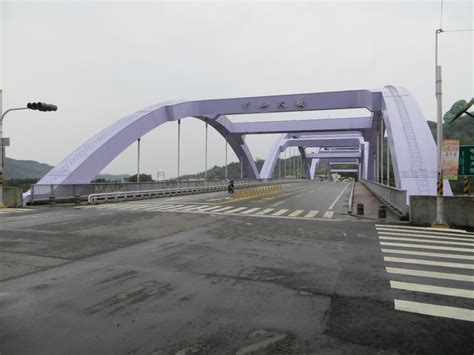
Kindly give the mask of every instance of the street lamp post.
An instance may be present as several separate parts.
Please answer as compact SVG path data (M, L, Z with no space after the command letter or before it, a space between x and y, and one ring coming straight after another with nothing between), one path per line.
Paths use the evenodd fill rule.
M5 155L4 150L6 145L3 136L3 121L7 113L14 111L31 109L32 110L36 110L44 112L57 110L57 106L50 104L43 103L39 102L35 103L28 103L26 107L11 108L2 113L2 91L0 88L0 156L0 208L5 206L3 203L3 189L4 167L4 159Z

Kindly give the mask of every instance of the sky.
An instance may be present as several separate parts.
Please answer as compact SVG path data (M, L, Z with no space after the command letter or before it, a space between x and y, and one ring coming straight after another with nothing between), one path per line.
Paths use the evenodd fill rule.
M50 102L60 107L57 112L46 113L28 110L9 113L4 123L4 135L12 138L6 154L9 158L35 160L53 165L58 163L82 143L113 122L144 107L168 100L188 100L359 89L374 89L389 85L404 86L414 95L427 120L436 120L434 53L435 29L440 27L441 1L330 1L283 2L261 1L191 1L127 1L118 2L108 1L35 1L29 2L0 0L0 86L3 90L3 110L35 101ZM443 68L443 103L445 112L456 100L471 98L474 92L474 32L449 32L440 36L439 62ZM163 124L141 139L141 173L155 174L164 170L168 179L177 175L177 122ZM181 174L204 171L205 129L201 121L188 117L181 124ZM474 2L444 0L442 26L445 30L473 28ZM289 115L268 114L230 116L236 122L277 119L361 116L364 110L293 113ZM137 147L133 144L105 168L103 173L136 173ZM225 140L210 128L208 167L225 163ZM254 135L246 140L255 158L265 158L277 135ZM228 161L239 161L229 148Z

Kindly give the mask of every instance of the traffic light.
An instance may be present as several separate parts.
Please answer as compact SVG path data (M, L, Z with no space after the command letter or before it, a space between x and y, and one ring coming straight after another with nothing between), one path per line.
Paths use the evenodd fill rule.
M56 105L39 102L35 102L31 103L28 103L27 106L28 109L37 110L44 112L49 111L55 111L57 110L57 106Z

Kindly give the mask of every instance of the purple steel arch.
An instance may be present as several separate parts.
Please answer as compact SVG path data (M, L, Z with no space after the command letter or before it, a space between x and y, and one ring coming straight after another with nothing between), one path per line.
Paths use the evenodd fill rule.
M102 131L79 147L40 180L39 184L87 183L127 147L149 131L168 121L174 121L187 117L205 118L223 132L239 158L244 160L244 167L249 177L258 177L258 173L248 148L243 139L243 134L266 133L259 123L232 123L223 115L280 112L286 112L364 108L372 112L370 128L366 121L363 130L364 139L369 143L371 158L376 151L376 142L381 128L379 123L383 120L387 130L396 183L397 187L407 190L407 195L436 194L436 152L435 143L425 119L412 95L405 89L392 86L387 86L380 90L359 90L268 96L193 101L167 102L145 108L118 121ZM343 121L326 122L320 130L360 130L355 126L363 120L347 119ZM292 132L291 121L284 123L268 122L266 129L273 127L273 132ZM306 123L298 122L297 130L306 131L315 121L308 121ZM373 180L374 160L368 159L368 178ZM445 195L451 194L449 184L445 184ZM25 203L29 201L29 192L24 194Z
M310 179L310 167L307 166L306 157L315 158L314 154L320 154L318 153L305 153L303 149L310 147L315 147L319 148L326 147L346 147L363 146L364 142L363 135L359 132L350 131L344 132L312 132L312 134L284 134L279 137L267 157L261 170L260 174L261 178L271 178L281 151L282 153L288 146L297 146L303 157L303 164L305 171L305 176ZM348 156L352 156L355 152L350 152Z

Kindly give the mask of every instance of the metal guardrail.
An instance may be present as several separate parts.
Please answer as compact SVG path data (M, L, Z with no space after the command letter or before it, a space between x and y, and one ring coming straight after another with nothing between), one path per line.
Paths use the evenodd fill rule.
M409 206L407 203L407 191L384 185L374 182L366 180L359 180L366 187L377 197L401 215L408 215L409 211Z
M116 202L128 200L145 199L150 198L167 197L176 195L180 195L204 193L218 191L226 191L228 186L220 184L219 185L209 186L193 187L177 188L153 190L147 190L124 192L101 193L91 194L88 197L88 204L94 204L106 202ZM270 183L258 182L260 183L242 182L235 185L235 189L249 188L251 187L276 185L276 182Z
M101 183L79 184L33 184L30 188L30 197L28 203L32 204L45 203L53 199L57 202L67 202L79 199L85 201L90 194L106 193L146 191L155 190L185 188L218 186L227 186L227 182L222 179L217 181L182 181L178 182L174 181L145 182L141 183ZM281 183L302 181L298 179L272 179L260 180L252 179L240 181L240 183L258 183L279 181ZM235 185L239 184L239 180L235 180Z

